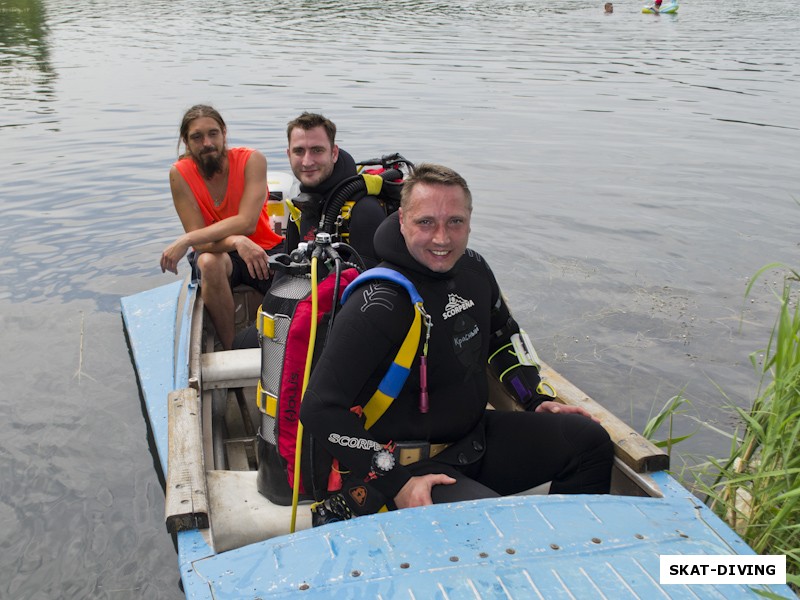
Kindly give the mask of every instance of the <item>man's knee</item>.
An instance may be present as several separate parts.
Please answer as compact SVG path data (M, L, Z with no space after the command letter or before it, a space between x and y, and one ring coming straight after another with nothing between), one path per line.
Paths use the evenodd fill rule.
M229 256L225 253L209 253L201 253L197 259L197 266L201 275L201 282L204 281L208 284L214 282L226 281L230 275L231 267L231 261Z
M562 422L562 434L564 438L574 444L583 446L586 448L597 448L606 446L610 441L610 436L604 427L595 421L582 415L572 414L566 415Z
M562 428L562 435L569 440L569 450L566 455L569 459L565 467L554 480L550 489L551 494L564 493L568 494L583 493L605 494L610 492L610 483L614 454L614 445L608 433L600 424L581 415L565 415Z

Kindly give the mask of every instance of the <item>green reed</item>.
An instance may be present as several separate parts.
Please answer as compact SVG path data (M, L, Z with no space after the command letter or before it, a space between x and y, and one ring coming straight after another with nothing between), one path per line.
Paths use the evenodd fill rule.
M757 396L749 410L734 407L744 425L732 438L730 456L724 459L712 459L701 468L694 471L695 490L706 496L706 503L733 527L758 554L785 554L787 558L787 580L796 590L800 588L800 454L796 442L800 436L800 308L797 301L797 285L800 275L790 268L781 292L775 293L780 305L779 314L764 354L763 364L759 367L756 352L750 357L761 378ZM784 265L770 264L758 271L746 290L748 296L756 280L767 271Z
M692 403L681 393L669 399L665 405L656 415L649 419L642 434L646 438L659 448L664 448L668 455L672 456L672 450L673 446L693 436L697 431L678 436L674 431L676 417L686 413L685 408ZM663 439L656 439L656 434L666 424L666 437Z
M796 591L800 591L800 454L796 442L800 436L800 297L798 272L780 264L770 264L759 270L748 285L745 296L749 295L755 283L766 272L780 267L788 271L781 292L774 292L779 304L779 313L760 366L757 352L750 355L755 370L760 371L760 386L749 411L733 405L742 425L733 435L726 434L731 440L729 455L723 459L711 458L704 462L684 467L681 479L692 478L691 488L759 554L785 554L787 558L787 581ZM698 421L687 413L692 403L681 394L674 397L648 422L643 435L652 441L666 425L666 439L653 442L671 453L672 447L694 434L680 436L674 435L674 421L676 416Z

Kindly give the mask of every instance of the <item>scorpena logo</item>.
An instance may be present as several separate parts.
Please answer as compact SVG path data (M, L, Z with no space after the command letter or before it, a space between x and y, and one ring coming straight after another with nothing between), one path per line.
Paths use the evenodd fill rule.
M465 299L456 294L448 294L448 302L443 313L443 318L446 320L451 317L457 315L457 314L474 306L474 301Z

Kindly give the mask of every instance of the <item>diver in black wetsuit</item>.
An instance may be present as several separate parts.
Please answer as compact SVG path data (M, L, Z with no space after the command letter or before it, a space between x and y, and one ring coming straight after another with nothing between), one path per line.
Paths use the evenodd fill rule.
M432 322L427 358L427 408L420 402L421 374L418 355L406 384L384 413L367 430L362 410L392 362L412 322L414 310L406 292L394 283L373 282L356 289L340 310L325 347L313 371L301 406L301 421L317 443L339 461L338 471L347 471L341 491L317 507L318 523L389 509L512 494L552 481L550 493L608 493L614 448L606 431L582 409L555 403L541 386L537 367L518 357L534 355L506 306L491 269L481 256L467 248L472 199L464 180L452 170L435 165L419 165L404 185L400 212L387 218L376 233L375 246L385 265L405 275L419 291ZM488 398L487 361L502 378L509 393L526 409L523 413L485 410Z
M356 175L356 164L350 155L335 144L336 126L323 115L304 113L287 125L288 146L287 153L293 173L300 182L301 196L293 200L293 204L302 211L298 229L297 223L290 223L286 233L286 253L293 251L300 241L313 241L319 224L322 205L342 182ZM386 216L386 209L376 197L367 195L356 202L352 209L347 227L349 231L349 243L363 259L367 268L377 265L373 244L374 233Z
M328 199L339 190L339 185L358 175L353 157L335 144L336 125L322 115L305 112L287 124L287 153L293 173L300 183L301 195L289 201L299 210L299 215L293 215L286 229L283 251L288 254L295 250L301 241L313 241L317 232L323 207ZM341 249L346 259L369 269L377 264L373 241L375 232L387 214L387 209L376 196L366 195L357 200L353 206L346 227L349 232L348 243L358 256L349 256L347 250ZM233 345L234 349L259 347L257 328L253 325L237 333ZM276 281L281 275L280 271L276 276Z

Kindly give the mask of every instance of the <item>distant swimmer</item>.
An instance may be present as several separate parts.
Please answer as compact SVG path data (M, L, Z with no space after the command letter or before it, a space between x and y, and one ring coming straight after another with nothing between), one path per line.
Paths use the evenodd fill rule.
M613 5L611 2L607 2L604 6L605 13L613 13Z

